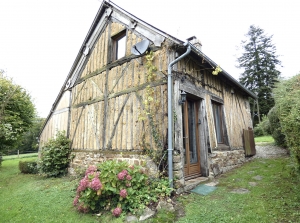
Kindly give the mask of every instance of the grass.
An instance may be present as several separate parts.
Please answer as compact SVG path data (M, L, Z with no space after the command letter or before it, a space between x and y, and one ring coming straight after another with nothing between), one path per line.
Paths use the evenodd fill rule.
M300 195L299 178L294 178L290 174L290 158L280 158L276 159L258 159L246 164L242 167L234 170L227 174L222 175L218 180L219 184L214 192L206 196L191 194L187 196L181 196L180 201L185 206L186 216L182 218L181 217L178 222L241 222L299 222L300 216ZM244 188L249 190L250 192L246 194L239 194L231 193L232 189ZM261 176L263 180L256 180L252 178L257 175ZM250 186L249 182L256 182L258 186Z
M19 159L22 158L34 157L38 157L38 153L30 153L26 154L21 154L18 156L19 155L15 155L3 156L3 160Z
M100 218L90 214L81 214L74 210L72 203L75 192L75 186L78 181L67 177L59 178L45 178L39 175L21 174L18 168L18 162L21 160L25 161L34 160L34 158L24 158L22 159L16 159L6 160L2 162L2 167L0 167L0 211L1 215L0 222L58 222L62 223L75 222L122 222L121 219L113 219L110 214Z
M274 143L274 140L272 136L270 135L265 136L255 137L255 143L271 143L269 144Z
M21 159L7 159L3 161L0 170L0 222L10 223L11 222L41 222L45 223L49 222L53 223L57 222L62 223L85 222L89 223L96 222L102 222L119 223L124 222L125 217L124 215L118 218L113 217L110 212L98 216L90 214L81 214L76 211L73 206L73 200L76 193L76 188L79 180L70 177L56 178L46 178L39 175L25 174L21 174L18 168L18 164L20 160L25 161L35 160L37 158L23 158ZM173 222L174 214L166 212L163 210L158 213L156 217L144 222ZM171 221L167 219L173 219Z
M279 158L277 159L257 159L218 178L219 184L214 192L206 196L199 195L195 194L183 195L179 197L178 201L185 209L186 215L178 220L178 222L289 222L299 222L300 216L300 180L290 175L290 158ZM115 218L109 213L99 216L100 217L90 214L80 214L74 209L72 204L78 180L73 179L69 177L57 178L45 178L39 175L21 174L18 169L18 163L20 160L25 161L33 160L36 158L24 158L20 159L4 160L0 169L0 211L1 215L0 222L106 222L119 223L124 222L125 215L119 218ZM176 215L172 213L164 211L160 211L153 219L146 220L145 223L160 222L174 222ZM247 189L251 192L247 194L235 194L230 192L237 188L243 188ZM252 178L257 175L261 176L263 180L256 180ZM257 186L250 186L248 182L257 182Z

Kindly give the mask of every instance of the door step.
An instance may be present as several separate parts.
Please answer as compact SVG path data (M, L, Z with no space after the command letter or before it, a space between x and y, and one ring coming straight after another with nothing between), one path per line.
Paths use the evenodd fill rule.
M204 182L208 181L210 179L207 177L197 177L199 178L190 179L186 181L185 182L184 191L189 191L191 190L201 183Z

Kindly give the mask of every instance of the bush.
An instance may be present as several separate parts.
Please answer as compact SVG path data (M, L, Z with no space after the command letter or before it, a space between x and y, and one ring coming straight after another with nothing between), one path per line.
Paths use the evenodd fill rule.
M37 164L37 162L35 161L19 161L19 171L20 169L21 173L28 174L34 174L38 173Z
M157 202L159 197L169 196L172 190L169 186L168 180L162 179L149 179L143 168L139 166L129 165L125 162L107 161L100 164L98 168L95 166L91 166L87 169L84 177L80 181L77 189L77 193L73 203L76 206L78 211L83 212L98 212L101 210L111 211L113 215L117 217L124 213L128 212L135 213L144 208L148 204L152 202Z
M254 134L256 137L259 136L263 136L270 135L271 133L270 125L269 120L267 116L263 115L261 122L256 125L254 129Z
M254 133L255 137L262 136L264 135L263 130L261 127L262 126L257 126L255 127L254 128Z
M0 168L3 160L1 153L0 156Z
M278 108L274 107L269 111L268 116L268 117L270 125L271 132L273 137L275 141L275 144L279 146L286 147L285 135L282 133L281 126L279 118L279 113L278 115L277 109Z
M67 169L71 160L70 154L71 154L70 144L70 140L65 136L65 132L63 131L58 131L55 138L49 140L42 149L41 155L41 159L39 163L39 170L44 174L49 177L57 177L63 175L67 173Z
M285 136L286 142L294 161L294 165L296 172L300 175L300 124L300 74L299 74L289 79L281 81L277 84L277 88L274 89L275 106L276 106L281 126L282 131Z

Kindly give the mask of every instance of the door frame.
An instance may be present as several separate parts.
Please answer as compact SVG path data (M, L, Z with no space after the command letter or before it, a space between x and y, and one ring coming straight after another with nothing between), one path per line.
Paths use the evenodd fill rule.
M201 149L199 130L199 111L201 100L200 98L196 99L190 98L192 97L187 97L187 101L182 105L182 121L183 143L183 147L185 150L185 156L183 157L184 161L184 173L185 179L188 179L197 177L201 176L201 161L200 157ZM191 133L192 134L194 135L193 139L196 147L197 158L197 162L195 163L190 163L191 159L190 158L190 138L192 137ZM189 126L191 118L194 126L194 133L189 132L192 128ZM192 109L195 111L189 112L188 109L188 103L192 103L193 104ZM189 117L192 112L193 117Z

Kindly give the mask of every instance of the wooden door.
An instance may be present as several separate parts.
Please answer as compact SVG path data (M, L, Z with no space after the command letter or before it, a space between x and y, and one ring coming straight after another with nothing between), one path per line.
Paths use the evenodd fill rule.
M195 177L200 176L200 145L198 127L199 129L198 109L199 111L199 101L195 101L190 99L186 99L188 100L182 105L183 123L182 122L183 130L183 143L185 159L185 167L184 165L185 173L185 177L186 179Z

